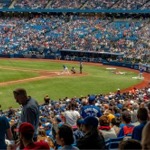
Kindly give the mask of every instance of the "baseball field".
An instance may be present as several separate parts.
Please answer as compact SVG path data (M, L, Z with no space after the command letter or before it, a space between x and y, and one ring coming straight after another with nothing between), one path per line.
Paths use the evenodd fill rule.
M79 72L79 62L64 61L54 60L30 59L2 59L1 57L0 62L0 105L2 105L2 109L4 110L11 106L15 108L19 107L15 100L13 96L13 90L16 88L25 88L29 95L36 99L41 104L45 95L49 95L52 100L57 100L60 98L68 97L70 98L76 96L76 97L85 96L88 94L106 94L110 92L116 92L117 89L126 90L130 87L130 88L136 85L141 86L147 83L149 78L149 74L146 75L144 80L136 80L132 78L138 75L138 72L130 69L109 66L105 66L101 64L89 63L83 63L83 72L81 75ZM63 69L63 65L67 66L69 70L73 67L75 67L77 74L68 74L62 73ZM116 74L117 71L125 73L123 74Z

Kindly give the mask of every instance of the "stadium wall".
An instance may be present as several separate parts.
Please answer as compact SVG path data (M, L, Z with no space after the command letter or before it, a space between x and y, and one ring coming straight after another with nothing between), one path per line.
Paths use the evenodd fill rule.
M150 73L150 65L142 64L143 65L137 63L127 62L129 61L124 61L120 62L119 59L119 58L123 56L122 54L110 53L91 52L85 51L76 51L68 50L67 49L67 53L63 53L66 52L66 51L61 50L63 51L60 51L54 55L32 55L14 54L0 54L0 57L7 58L29 58L40 59L38 58L47 59L58 59L72 61L79 61L88 62L99 63L103 63L105 65L110 65L123 67L130 68L137 70L139 70L139 66L143 68L145 72L146 72ZM73 54L77 54L76 55L74 58ZM108 60L111 58L113 58L113 60ZM67 56L69 57L66 57Z

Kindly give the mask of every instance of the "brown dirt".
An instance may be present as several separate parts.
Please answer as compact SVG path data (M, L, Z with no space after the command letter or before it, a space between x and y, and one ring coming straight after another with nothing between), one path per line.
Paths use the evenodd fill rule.
M3 86L11 84L21 83L33 81L45 79L54 77L63 76L84 76L88 74L86 73L81 74L79 73L73 74L67 75L69 74L61 74L60 75L61 71L51 71L43 70L45 71L38 69L34 69L36 70L32 70L32 72L36 72L40 75L37 77L31 78L19 80L3 82L0 83L0 86ZM143 88L147 86L150 81L150 74L145 72L143 73L144 79L145 80L140 80L142 81L138 84L128 88L122 91L128 91L132 89L133 89L133 87L139 88ZM23 60L30 61L41 61L45 62L43 61L54 62L65 62L69 63L67 62L74 64L72 63L77 63L75 64L79 63L75 61L67 61L57 60L41 59L36 59L24 58ZM0 68L12 70L17 70L31 72L31 70L29 69L21 69L20 67L20 69L13 67L0 67ZM82 63L95 66L106 67L104 68L111 67L109 66L100 64L101 63L90 63L84 62ZM131 71L137 73L140 71L132 69L127 68L123 68L124 70ZM121 69L122 67L111 66L112 67L114 67L118 69ZM15 60L22 60L21 58L14 58L16 59L12 58ZM10 59L8 58L1 58L4 59Z

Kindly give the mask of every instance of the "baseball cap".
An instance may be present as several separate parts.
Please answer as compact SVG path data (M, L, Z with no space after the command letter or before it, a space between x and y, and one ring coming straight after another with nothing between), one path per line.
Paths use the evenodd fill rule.
M46 122L46 123L42 125L42 126L50 129L52 126L49 122Z
M85 118L82 122L82 124L91 126L96 127L98 127L98 119L97 118L92 116L89 116Z
M120 113L116 113L115 116L116 117L121 117L121 114Z
M24 135L30 134L34 134L34 129L33 125L27 122L23 122L25 123L22 123L19 127L18 133L19 132Z
M94 101L95 99L95 95L90 95L88 100L90 101Z

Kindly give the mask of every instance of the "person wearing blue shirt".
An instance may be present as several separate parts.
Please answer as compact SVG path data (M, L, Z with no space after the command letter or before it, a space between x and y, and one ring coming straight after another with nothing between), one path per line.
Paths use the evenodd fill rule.
M123 123L124 123L126 124L122 127L121 128L119 134L118 132L118 137L126 136L130 134L132 134L134 126L131 124L131 113L128 111L124 111L122 114L122 119Z
M142 133L143 129L147 122L148 118L148 112L146 108L139 108L138 112L137 113L137 117L140 123L138 126L134 127L132 135L132 139L138 140L141 141L142 137Z
M7 145L6 145L5 140L6 136L9 140L12 140L12 133L10 127L10 125L6 117L4 116L0 116L0 149L7 149Z
M100 117L102 114L99 107L95 106L95 97L96 96L93 95L89 96L88 102L89 100L89 105L83 106L81 110L81 114L82 118L85 118L89 116L98 117Z
M80 117L77 121L77 129L74 131L73 132L75 138L75 142L76 141L82 137L84 136L84 134L82 130L82 123L83 121Z

